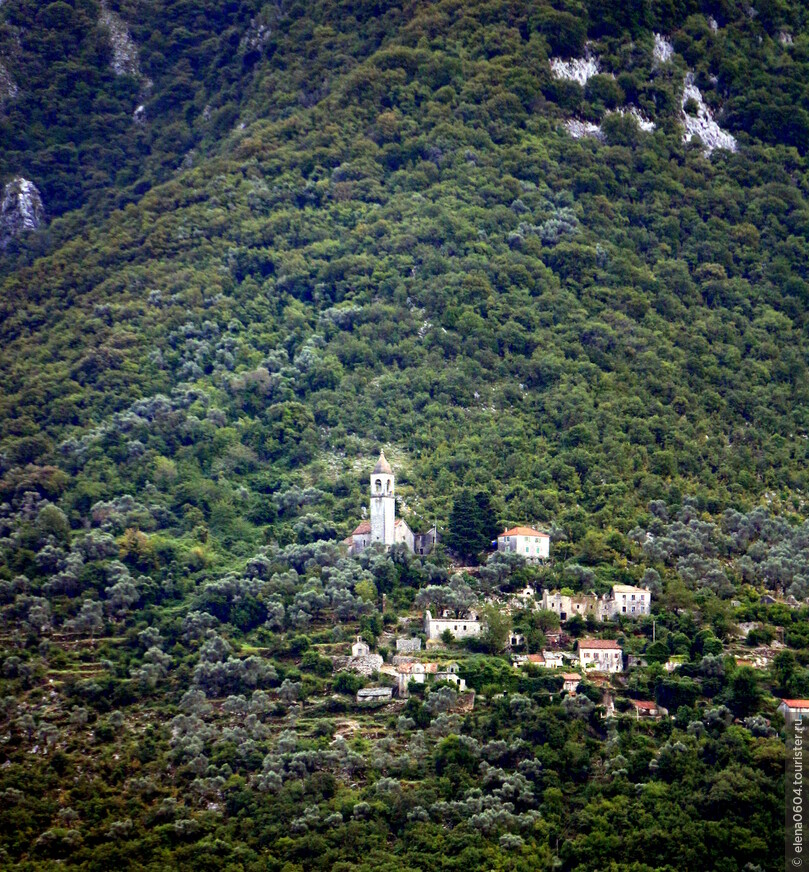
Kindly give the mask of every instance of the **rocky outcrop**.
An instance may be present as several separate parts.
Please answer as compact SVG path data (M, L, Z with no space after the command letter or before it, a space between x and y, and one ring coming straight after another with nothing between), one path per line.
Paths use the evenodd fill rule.
M24 178L18 177L7 184L4 189L0 211L0 246L5 247L11 239L18 237L24 232L38 229L45 222L45 213L40 192L35 184Z
M667 63L673 58L674 52L673 46L670 40L660 34L655 33L654 37L653 60L656 65Z
M577 119L569 119L564 122L564 127L570 136L576 139L593 138L603 141L605 138L600 125L590 122ZM651 132L655 130L655 123L649 120L634 105L626 108L620 108L606 115L618 115L631 117L642 131Z
M737 150L737 141L732 135L720 127L713 117L711 111L704 102L701 92L694 82L693 75L689 73L686 78L682 99L682 105L681 118L685 129L683 141L688 142L696 135L701 139L707 153L711 152L716 149Z
M622 116L627 115L632 117L642 131L647 132L653 132L656 128L655 123L646 118L636 106L630 106L629 107L616 109L614 113Z
M140 77L140 72L137 48L124 22L119 15L102 5L100 20L103 26L108 30L113 54L111 65L113 72L118 76L126 75Z
M588 51L585 57L566 60L556 57L550 59L551 73L557 78L576 82L583 87L590 78L600 73L599 59Z
M570 119L564 122L564 126L569 135L576 139L590 137L599 139L603 139L603 135L600 126L594 123L575 119Z
M0 61L0 104L1 104L16 97L19 90L17 85L13 78L4 64Z

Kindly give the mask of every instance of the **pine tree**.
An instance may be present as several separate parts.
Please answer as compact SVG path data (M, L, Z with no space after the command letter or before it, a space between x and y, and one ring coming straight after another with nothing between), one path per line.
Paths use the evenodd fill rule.
M447 541L448 547L464 559L476 562L478 554L489 547L492 536L497 527L497 520L488 492L482 491L473 494L470 489L462 489L456 497L450 514Z

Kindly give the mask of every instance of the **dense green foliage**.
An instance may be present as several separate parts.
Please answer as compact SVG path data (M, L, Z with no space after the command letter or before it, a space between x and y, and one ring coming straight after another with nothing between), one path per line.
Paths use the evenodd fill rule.
M342 3L122 0L105 4L130 30L139 66L115 76L109 32L97 0L8 0L0 6L0 62L19 90L0 105L0 176L24 175L40 187L51 224L10 244L0 268L0 604L2 608L2 865L23 868L436 868L768 870L780 865L783 743L773 693L809 693L807 609L760 602L760 594L809 595L806 493L809 483L809 202L809 18L802 3L777 0L751 14L742 0ZM414 693L404 708L357 710L352 696L366 680L330 667L353 633L388 646L396 618L431 602L455 608L529 584L604 592L616 581L650 585L657 624L613 627L627 652L644 658L620 692L665 704L674 718L654 724L602 720L603 688L560 699L556 678L511 669L493 635L455 653L478 696L473 713L455 713L451 688ZM416 531L437 524L458 556L475 560L504 524L542 523L552 531L554 565L539 570L495 558L466 580L449 577L444 549L425 561L399 551L345 560L337 544L361 517L369 468L383 443L396 472L401 512ZM679 106L687 72L740 148L707 154L698 140L684 145ZM750 624L747 649L781 638L788 649L763 672L737 665L736 623ZM584 87L551 74L550 57L581 57L587 42L602 68ZM513 615L530 651L540 650L554 621L544 612ZM600 123L603 139L571 139L562 123L573 117ZM665 65L653 60L654 32L669 34L676 53ZM649 133L613 110L632 104L657 126ZM570 636L604 629L577 617L565 628ZM676 674L662 668L670 656L684 658Z

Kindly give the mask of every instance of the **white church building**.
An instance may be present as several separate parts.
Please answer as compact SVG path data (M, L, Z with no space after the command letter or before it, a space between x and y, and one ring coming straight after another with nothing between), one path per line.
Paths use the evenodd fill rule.
M378 543L386 547L402 543L412 552L425 555L431 551L437 537L435 527L423 534L415 534L404 519L396 517L395 475L382 450L370 476L369 519L361 522L344 542L349 548L349 552L355 556L371 545Z

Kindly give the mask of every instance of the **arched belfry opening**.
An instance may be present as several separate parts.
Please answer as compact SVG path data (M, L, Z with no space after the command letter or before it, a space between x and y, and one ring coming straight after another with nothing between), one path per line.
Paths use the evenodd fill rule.
M389 546L395 543L395 479L392 468L385 457L384 452L381 451L377 462L371 474L370 487L371 493L370 506L371 542L379 542Z

